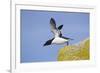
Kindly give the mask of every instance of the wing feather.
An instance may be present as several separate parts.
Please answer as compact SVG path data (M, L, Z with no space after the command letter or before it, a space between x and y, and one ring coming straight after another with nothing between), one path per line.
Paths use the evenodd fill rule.
M56 23L54 19L55 18L51 18L50 20L50 24L51 30L52 31L55 36L57 32Z
M51 18L50 20L50 24L51 30L55 37L57 37L61 35L61 31L59 30L60 29L64 26L62 24L59 28L58 30L57 26L56 28L56 23L54 19L55 18Z

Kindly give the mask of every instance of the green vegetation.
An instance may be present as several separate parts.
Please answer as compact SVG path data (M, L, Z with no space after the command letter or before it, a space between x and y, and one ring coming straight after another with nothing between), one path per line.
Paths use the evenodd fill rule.
M89 46L90 42L89 39L85 39L87 40L84 40L78 44L74 45L66 46L65 47L60 49L58 53L58 61L62 61L75 60L89 60L90 56L89 55Z

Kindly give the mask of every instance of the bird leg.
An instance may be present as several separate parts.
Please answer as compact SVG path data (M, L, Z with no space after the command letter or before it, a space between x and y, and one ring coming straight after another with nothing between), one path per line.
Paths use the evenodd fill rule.
M67 47L69 44L69 42L67 42Z

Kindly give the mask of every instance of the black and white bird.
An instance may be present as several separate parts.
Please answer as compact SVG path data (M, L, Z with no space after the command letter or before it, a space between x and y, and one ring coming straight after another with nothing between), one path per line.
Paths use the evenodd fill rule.
M52 19L51 17L50 21L51 31L54 35L54 38L51 39L47 41L44 45L45 46L47 46L53 44L62 44L67 43L68 46L69 44L69 40L73 40L72 39L62 36L61 30L63 26L63 25L58 26L60 27L56 27L56 23L53 17Z

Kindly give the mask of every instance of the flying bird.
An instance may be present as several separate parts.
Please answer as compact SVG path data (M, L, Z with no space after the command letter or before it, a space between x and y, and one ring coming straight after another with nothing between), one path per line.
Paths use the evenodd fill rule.
M62 44L67 43L68 46L69 44L69 40L73 40L73 39L62 36L61 30L63 26L63 25L58 26L60 27L56 27L56 23L53 17L52 19L51 17L50 22L51 31L54 35L54 38L51 39L47 41L45 41L47 42L43 45L46 46L53 44Z

